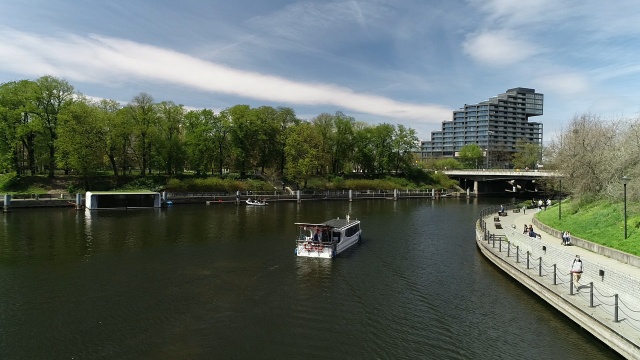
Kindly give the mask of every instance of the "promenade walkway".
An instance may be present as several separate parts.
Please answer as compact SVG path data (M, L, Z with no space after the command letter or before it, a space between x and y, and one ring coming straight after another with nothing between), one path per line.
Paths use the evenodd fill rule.
M534 232L541 235L540 239L523 234L524 225L535 224L532 220L535 213L545 210L527 209L525 213L510 209L501 216L496 212L483 213L484 229L478 229L478 244L485 255L511 275L577 323L627 358L640 358L640 268L616 260L590 251L577 246L563 246L560 238L544 231L534 225ZM573 284L569 270L575 255L579 255L583 262L584 272L579 284Z

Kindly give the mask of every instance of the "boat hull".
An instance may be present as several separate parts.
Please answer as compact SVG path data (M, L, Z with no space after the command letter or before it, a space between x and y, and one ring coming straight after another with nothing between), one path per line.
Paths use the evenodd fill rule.
M332 244L314 243L313 241L309 240L298 241L295 251L296 255L300 257L327 258L333 258L358 242L361 236L361 230L357 232L357 233L350 237L342 239L339 243Z
M335 252L333 248L330 244L328 245L318 244L311 242L305 242L297 244L296 251L297 256L302 257L328 258L335 256Z

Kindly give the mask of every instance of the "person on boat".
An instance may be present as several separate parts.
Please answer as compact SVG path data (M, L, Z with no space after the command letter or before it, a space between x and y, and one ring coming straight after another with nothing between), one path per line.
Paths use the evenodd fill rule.
M316 228L316 232L313 237L313 242L320 242L321 238L321 235L319 227L317 230Z

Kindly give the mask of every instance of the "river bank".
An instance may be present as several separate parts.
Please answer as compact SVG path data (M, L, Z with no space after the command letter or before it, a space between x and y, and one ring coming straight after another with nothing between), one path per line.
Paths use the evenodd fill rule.
M476 240L478 248L485 257L505 272L576 323L626 358L640 358L640 316L635 315L640 313L640 268L610 258L577 246L562 246L560 239L553 230L531 220L535 210L524 213L506 212L507 216L497 216L497 209L489 210L483 212L476 229ZM574 284L568 271L569 265L576 254L580 255L585 265L580 283ZM534 223L534 231L541 235L541 239L530 237L521 233L522 225Z
M232 195L224 193L175 193L167 192L163 193L164 199L175 204L190 204L205 203L209 205L231 203L244 203L247 199L261 198L268 202L323 200L342 200L381 199L420 198L435 198L465 196L464 194L452 191L448 192L432 190L428 191L420 190L369 190L363 191L343 190L341 191L302 191L291 194L275 192L271 193L261 192L242 192L236 195ZM5 208L5 198L0 196L0 203L6 212L13 208L63 207L76 207L75 197L69 194L48 194L46 195L36 195L24 196L18 199L10 198L10 206Z

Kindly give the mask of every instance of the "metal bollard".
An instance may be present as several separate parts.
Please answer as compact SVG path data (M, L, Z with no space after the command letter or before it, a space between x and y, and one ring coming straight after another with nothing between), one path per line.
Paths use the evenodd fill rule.
M542 277L542 257L539 257L539 276Z
M557 277L556 264L553 264L553 270L554 274L553 283L555 285L557 285Z
M570 279L570 295L573 295L574 294L573 289L574 291L573 275L571 274L570 274L571 278Z
M529 263L530 257L530 253L528 250L526 254L527 255L526 258L526 268L528 269L530 268Z
M516 263L519 263L519 246L516 246Z
M593 291L593 282L590 282L590 307L594 308L593 301L594 294Z
M616 323L619 322L618 313L618 294L615 294L615 318L614 320Z

